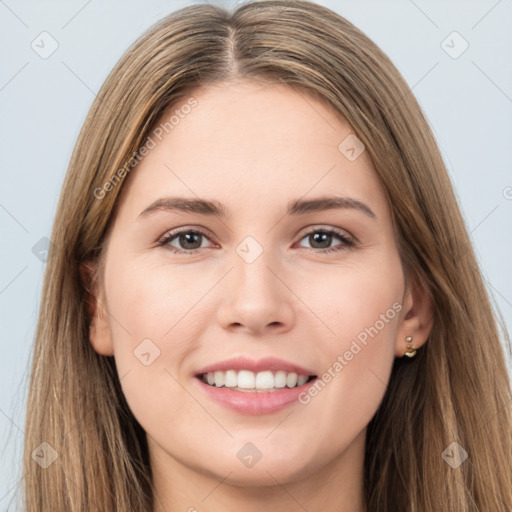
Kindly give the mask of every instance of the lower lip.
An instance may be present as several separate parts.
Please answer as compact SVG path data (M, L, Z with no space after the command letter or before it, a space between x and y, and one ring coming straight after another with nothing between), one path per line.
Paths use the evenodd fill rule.
M306 392L308 388L316 382L316 377L304 385L293 388L284 388L269 392L243 392L224 387L219 387L211 386L203 382L201 378L196 377L195 379L207 395L213 400L240 413L251 415L258 415L274 413L298 402L298 397L301 393Z

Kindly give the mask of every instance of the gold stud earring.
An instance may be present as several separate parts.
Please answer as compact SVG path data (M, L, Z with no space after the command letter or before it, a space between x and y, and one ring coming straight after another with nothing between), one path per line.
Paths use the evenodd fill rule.
M406 356L410 358L414 357L416 355L417 351L414 347L412 343L412 337L408 335L405 339L407 348L407 351L403 354Z

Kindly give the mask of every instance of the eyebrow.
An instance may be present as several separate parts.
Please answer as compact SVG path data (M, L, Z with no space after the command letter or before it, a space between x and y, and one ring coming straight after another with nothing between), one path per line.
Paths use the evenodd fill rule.
M167 211L177 211L194 213L222 218L226 218L231 215L228 209L221 203L217 201L211 201L203 199L192 199L181 197L164 197L156 200L139 214L139 217L145 217L152 213L160 210ZM364 203L360 201L349 197L337 196L329 196L306 200L300 199L291 201L287 206L286 214L292 216L321 211L336 209L351 209L362 212L371 218L376 218L375 213Z

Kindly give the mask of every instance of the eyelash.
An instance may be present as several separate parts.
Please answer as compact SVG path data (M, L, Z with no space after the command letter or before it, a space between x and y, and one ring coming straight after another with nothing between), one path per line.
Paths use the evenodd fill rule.
M305 248L305 249L311 252L325 254L335 252L340 252L356 245L356 243L354 239L333 228L316 228L304 234L299 240L299 242L310 235L317 233L332 235L341 240L343 244L325 249ZM183 229L169 232L158 241L158 246L166 246L171 252L179 254L195 254L201 250L201 248L189 250L178 249L169 245L170 242L182 234L197 234L209 239L209 235L200 229Z

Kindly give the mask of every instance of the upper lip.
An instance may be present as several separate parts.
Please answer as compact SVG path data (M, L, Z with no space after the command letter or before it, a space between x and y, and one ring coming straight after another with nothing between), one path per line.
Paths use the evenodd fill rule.
M315 372L311 370L285 360L273 357L267 357L256 360L241 356L208 365L197 371L197 375L218 371L237 370L248 370L256 373L261 371L272 370L276 371L281 370L288 372L294 372L300 375L304 375L308 376L315 375Z

